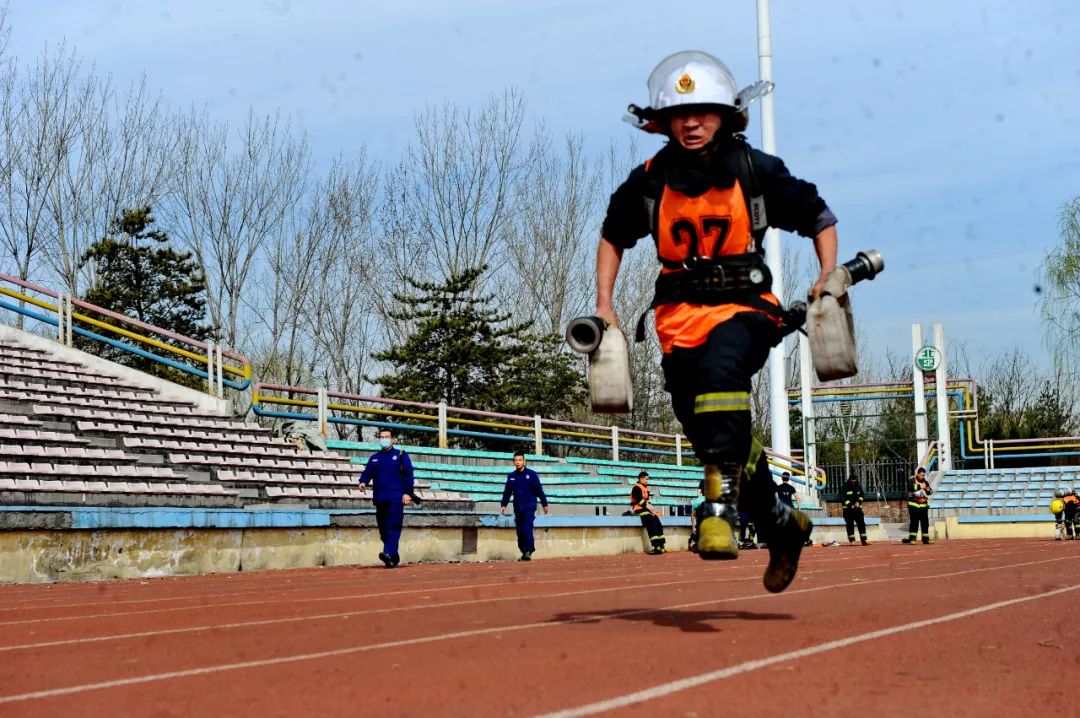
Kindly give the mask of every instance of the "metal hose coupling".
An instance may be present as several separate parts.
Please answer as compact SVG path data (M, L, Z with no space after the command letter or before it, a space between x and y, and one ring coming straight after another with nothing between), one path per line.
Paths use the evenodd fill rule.
M588 379L592 409L594 413L611 414L625 413L632 410L633 400L633 391L626 337L617 325L610 325L598 316L583 316L571 321L566 330L566 342L576 352L587 355L589 364Z
M884 261L880 253L876 250L866 250L868 251L858 253L855 258L844 263L843 265L848 271L851 277L851 284L855 284L865 279L873 280L884 268Z
M565 334L566 341L573 351L586 355L590 354L600 346L607 325L604 320L596 316L583 316L573 320L568 324Z

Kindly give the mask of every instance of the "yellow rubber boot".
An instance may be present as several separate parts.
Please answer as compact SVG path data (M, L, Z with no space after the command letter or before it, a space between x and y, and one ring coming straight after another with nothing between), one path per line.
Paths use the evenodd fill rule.
M705 465L704 495L706 499L698 508L698 533L697 550L700 557L706 560L729 560L738 558L738 543L735 532L735 523L737 519L737 511L734 504L737 499L739 475L725 477L716 465Z

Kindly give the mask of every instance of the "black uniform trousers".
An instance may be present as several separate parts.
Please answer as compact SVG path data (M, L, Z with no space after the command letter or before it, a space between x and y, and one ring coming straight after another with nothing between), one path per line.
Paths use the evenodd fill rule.
M660 518L646 509L640 509L635 511L635 515L639 516L642 524L647 532L651 543L654 548L664 548L666 541L664 534L664 530Z
M396 501L380 501L375 503L377 524L381 540L383 544L383 552L392 557L398 556L400 537L403 529L404 507L400 499Z
M664 354L661 364L665 380L665 388L671 395L673 410L694 448L695 454L703 463L718 465L722 468L746 465L752 445L752 429L749 402L752 378L765 365L770 349L781 340L780 332L773 319L764 312L742 312L713 328L703 345L691 348L674 347L671 353ZM766 457L763 452L748 477L744 472L739 504L762 531L770 522L768 518L776 504L776 487L768 468ZM745 397L745 401L724 399L709 401L708 395Z
M855 527L857 526L861 542L867 540L864 512L861 507L845 507L843 510L843 516L845 521L848 540L853 542L855 535Z
M1076 535L1080 535L1080 526L1075 526L1078 513L1080 513L1080 505L1074 503L1070 503L1065 505L1063 512L1064 523L1066 532L1069 537ZM1077 532L1074 535L1074 526Z
M908 507L909 515L909 540L914 541L921 527L924 542L929 540L929 522L928 518L929 510L929 505L924 505L917 507L913 506L909 503Z

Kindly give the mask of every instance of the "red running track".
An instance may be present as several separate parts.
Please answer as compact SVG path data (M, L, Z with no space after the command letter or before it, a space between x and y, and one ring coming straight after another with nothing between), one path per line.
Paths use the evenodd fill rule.
M88 584L0 587L0 716L230 715L285 716L581 716L594 714L724 716L1011 715L1075 715L1080 666L1080 542L1005 540L808 549L797 581L782 595L767 594L760 584L767 552L745 552L737 562L708 563L688 554L568 559L514 563L318 569Z

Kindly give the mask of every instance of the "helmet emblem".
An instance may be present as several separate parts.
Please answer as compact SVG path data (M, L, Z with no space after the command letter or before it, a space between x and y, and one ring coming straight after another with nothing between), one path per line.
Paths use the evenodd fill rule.
M695 83L692 77L688 74L684 73L676 80L675 87L676 91L681 94L686 94L692 92L695 88Z

